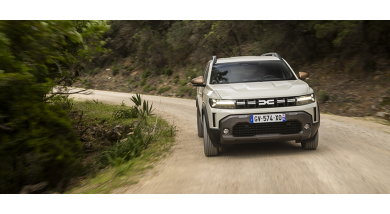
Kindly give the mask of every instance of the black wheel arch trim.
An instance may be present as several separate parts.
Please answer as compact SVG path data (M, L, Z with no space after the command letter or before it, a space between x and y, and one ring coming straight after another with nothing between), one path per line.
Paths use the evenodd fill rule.
M209 123L207 111L205 103L202 103L202 116L205 115L205 119L206 127L208 134L212 143L215 147L219 147L224 146L219 143L220 141L220 129L216 128L210 128ZM203 120L203 117L202 118Z

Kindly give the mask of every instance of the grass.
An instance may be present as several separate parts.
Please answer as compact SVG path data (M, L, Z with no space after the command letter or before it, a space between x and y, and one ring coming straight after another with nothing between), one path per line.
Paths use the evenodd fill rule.
M86 194L97 193L109 193L118 188L131 185L137 183L142 175L146 169L151 169L157 161L165 157L173 144L173 138L169 136L165 136L154 143L150 147L143 151L140 156L129 161L119 166L114 167L110 167L88 178L83 181L76 187L64 193L82 193ZM167 123L163 125L169 126Z
M135 108L127 106L123 103L120 105L115 105L105 104L97 100L91 101L74 101L73 110L84 110L83 125L94 126L103 126L102 129L109 130L118 125L125 127L132 127L133 132L122 135L122 141L114 143L110 148L104 147L100 150L89 156L92 161L87 167L95 168L89 172L88 177L72 188L64 193L109 193L120 187L127 186L137 183L139 178L146 169L152 168L157 161L166 156L174 141L175 131L175 127L168 124L165 120L150 113L143 117L114 117L113 113L119 111L124 111ZM142 140L147 139L148 141L140 147L136 148L138 139ZM139 109L142 110L145 104L145 100L144 103L139 105ZM142 103L140 98L138 103ZM108 153L110 158L106 158Z
M120 166L116 167L109 168L99 173L92 177L88 178L81 182L79 186L72 189L64 193L98 194L104 194L111 193L112 191L122 187L129 186L138 183L140 177L144 174L145 170L153 168L153 167L157 161L165 157L173 144L172 141L166 139L162 139L152 145L149 149L144 150L142 155Z

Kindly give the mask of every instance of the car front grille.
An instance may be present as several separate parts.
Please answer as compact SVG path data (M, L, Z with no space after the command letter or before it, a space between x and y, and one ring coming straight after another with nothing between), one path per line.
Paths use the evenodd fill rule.
M302 129L302 124L298 121L289 121L285 122L281 122L263 123L240 123L236 124L233 128L233 136L236 137L242 137L259 135L266 134L295 134L299 133Z
M281 107L296 106L296 97L282 97L280 98L272 98L254 99L250 99L236 100L236 103L235 108L238 109L257 108L264 108Z

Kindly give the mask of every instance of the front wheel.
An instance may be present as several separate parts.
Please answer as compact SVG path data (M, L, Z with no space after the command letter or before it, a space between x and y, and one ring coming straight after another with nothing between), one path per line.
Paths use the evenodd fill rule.
M205 156L209 157L212 156L218 156L219 154L219 148L214 146L211 141L207 131L206 122L205 116L203 114L203 135L204 135L203 139L204 143L204 152Z
M302 142L301 145L303 149L308 150L315 150L317 148L319 139L319 131L317 131L316 135L312 141Z

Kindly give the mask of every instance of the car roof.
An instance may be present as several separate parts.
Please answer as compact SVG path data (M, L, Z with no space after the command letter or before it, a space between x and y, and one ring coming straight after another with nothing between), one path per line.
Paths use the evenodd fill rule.
M240 62L256 61L271 60L280 60L279 58L272 56L240 56L236 57L222 58L217 58L217 60L216 64L223 63Z

